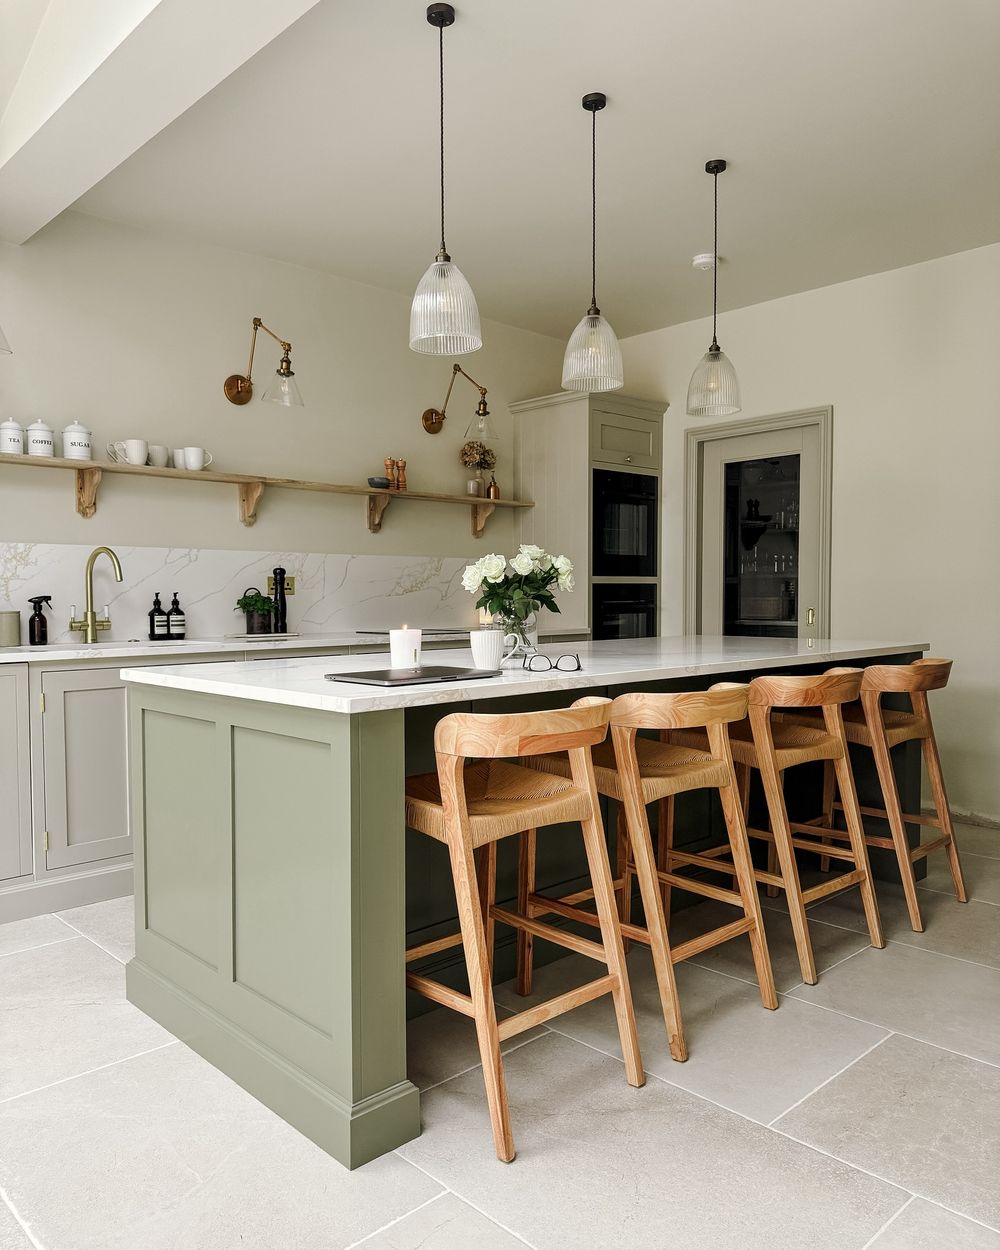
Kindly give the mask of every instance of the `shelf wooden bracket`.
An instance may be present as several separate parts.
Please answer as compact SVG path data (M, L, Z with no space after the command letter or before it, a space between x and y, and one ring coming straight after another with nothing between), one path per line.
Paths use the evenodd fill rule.
M374 534L380 532L382 518L392 499L391 494L384 491L367 495L367 525L370 532Z
M87 519L91 518L96 514L98 488L102 478L102 468L94 466L84 468L79 468L75 470L76 482L76 507L78 514Z
M265 485L263 481L252 481L239 484L239 516L243 525L248 527L254 525L256 521L256 510L264 492Z
M471 532L473 537L477 539L482 537L488 519L496 509L495 501L483 501L473 505L471 509Z

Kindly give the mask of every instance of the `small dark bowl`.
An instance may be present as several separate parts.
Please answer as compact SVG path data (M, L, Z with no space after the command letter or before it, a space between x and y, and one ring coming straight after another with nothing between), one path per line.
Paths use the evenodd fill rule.
M381 477L372 476L367 479L370 487L380 489L386 489L390 487L390 482L388 478L383 476Z

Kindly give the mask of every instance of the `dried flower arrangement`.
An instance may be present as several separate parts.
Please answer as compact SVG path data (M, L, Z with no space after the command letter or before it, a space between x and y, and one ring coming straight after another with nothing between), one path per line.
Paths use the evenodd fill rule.
M496 452L479 440L470 440L462 446L459 455L462 465L470 469L491 471L495 468L497 461Z

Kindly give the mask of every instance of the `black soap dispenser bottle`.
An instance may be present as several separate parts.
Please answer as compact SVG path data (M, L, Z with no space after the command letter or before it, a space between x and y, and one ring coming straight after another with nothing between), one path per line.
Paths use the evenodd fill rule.
M34 607L33 615L29 618L29 644L33 646L46 645L48 640L47 635L47 620L43 611L43 605L47 604L51 608L51 597L46 595L30 597L29 601Z
M277 634L287 634L287 602L285 582L286 574L285 568L279 566L273 569L273 632Z
M178 593L174 591L170 608L167 615L168 636L173 640L183 640L186 636L186 618L184 610L180 607Z
M149 640L154 641L166 639L168 635L168 620L167 613L163 610L159 594L155 591L153 605L148 615L149 621Z

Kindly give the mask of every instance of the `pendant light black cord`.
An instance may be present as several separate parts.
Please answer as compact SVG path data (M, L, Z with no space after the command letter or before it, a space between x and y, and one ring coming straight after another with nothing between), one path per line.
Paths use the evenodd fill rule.
M717 318L717 283L719 259L718 254L718 171L713 174L714 194L714 231L713 254L714 258L713 269L713 338L710 350L720 351L716 336Z
M596 184L596 110L591 113L592 119L592 297L589 315L599 315L599 309L596 303L596 207L597 203Z
M443 27L439 26L439 94L440 104L439 117L440 139L440 208L441 228L440 259L446 258L447 254L445 239L445 147L444 128L445 124L444 99L444 54Z

